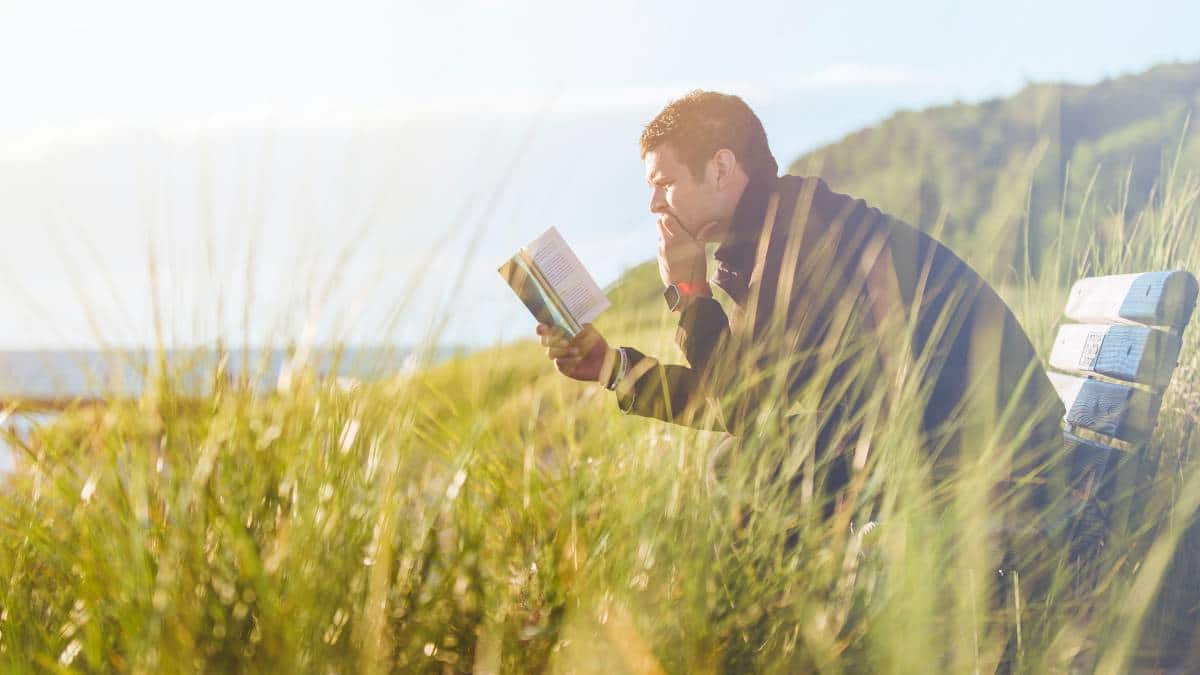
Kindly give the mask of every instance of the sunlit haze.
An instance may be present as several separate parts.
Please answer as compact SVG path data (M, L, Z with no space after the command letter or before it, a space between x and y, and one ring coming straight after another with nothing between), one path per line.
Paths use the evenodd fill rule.
M163 317L162 338L176 346L225 339L262 345L307 335L318 341L411 343L423 339L445 309L452 310L437 337L445 344L483 345L532 333L533 323L494 271L507 254L556 224L603 286L654 254L655 234L636 143L641 126L668 100L698 86L740 94L760 113L780 163L901 110L1010 94L1030 81L1092 82L1173 60L1196 60L1200 6L1194 3L1038 2L770 3L365 2L0 2L0 233L0 348L152 344L155 307Z

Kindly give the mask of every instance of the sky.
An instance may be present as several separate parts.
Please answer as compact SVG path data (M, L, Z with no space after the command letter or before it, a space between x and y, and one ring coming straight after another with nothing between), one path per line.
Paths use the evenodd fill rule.
M533 323L493 272L504 257L554 224L603 285L654 253L654 233L636 141L640 128L668 100L698 86L740 94L760 113L780 163L898 111L1007 95L1034 81L1094 82L1169 61L1200 61L1200 3L1190 2L767 2L429 2L77 2L0 0L0 349L206 343L218 337L258 344L296 340L411 343L432 335L442 342L480 346L529 334Z

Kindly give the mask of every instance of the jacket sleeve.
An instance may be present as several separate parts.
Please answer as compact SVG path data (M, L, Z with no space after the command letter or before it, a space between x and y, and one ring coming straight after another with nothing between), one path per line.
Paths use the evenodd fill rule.
M662 364L656 359L632 348L624 347L628 361L626 373L616 388L618 406L624 412L703 429L725 430L726 426L709 392L713 367L722 358L729 342L729 322L720 304L713 298L698 298L683 310L675 338L689 365Z

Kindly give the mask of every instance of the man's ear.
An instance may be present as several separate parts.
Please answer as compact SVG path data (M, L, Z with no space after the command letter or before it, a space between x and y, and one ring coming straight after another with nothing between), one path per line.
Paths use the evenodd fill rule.
M732 177L737 164L737 159L733 152L727 148L722 148L715 152L711 161L717 188L723 189L729 186Z

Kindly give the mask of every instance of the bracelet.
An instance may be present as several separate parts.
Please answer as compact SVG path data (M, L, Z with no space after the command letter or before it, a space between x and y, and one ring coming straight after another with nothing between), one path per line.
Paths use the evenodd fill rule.
M603 387L608 388L608 383L611 381L617 356L617 349L607 349L604 355L596 381Z
M615 351L619 354L620 360L619 366L613 368L613 373L609 382L605 384L605 388L609 390L615 390L617 385L625 375L628 369L628 357L624 348L617 348Z

